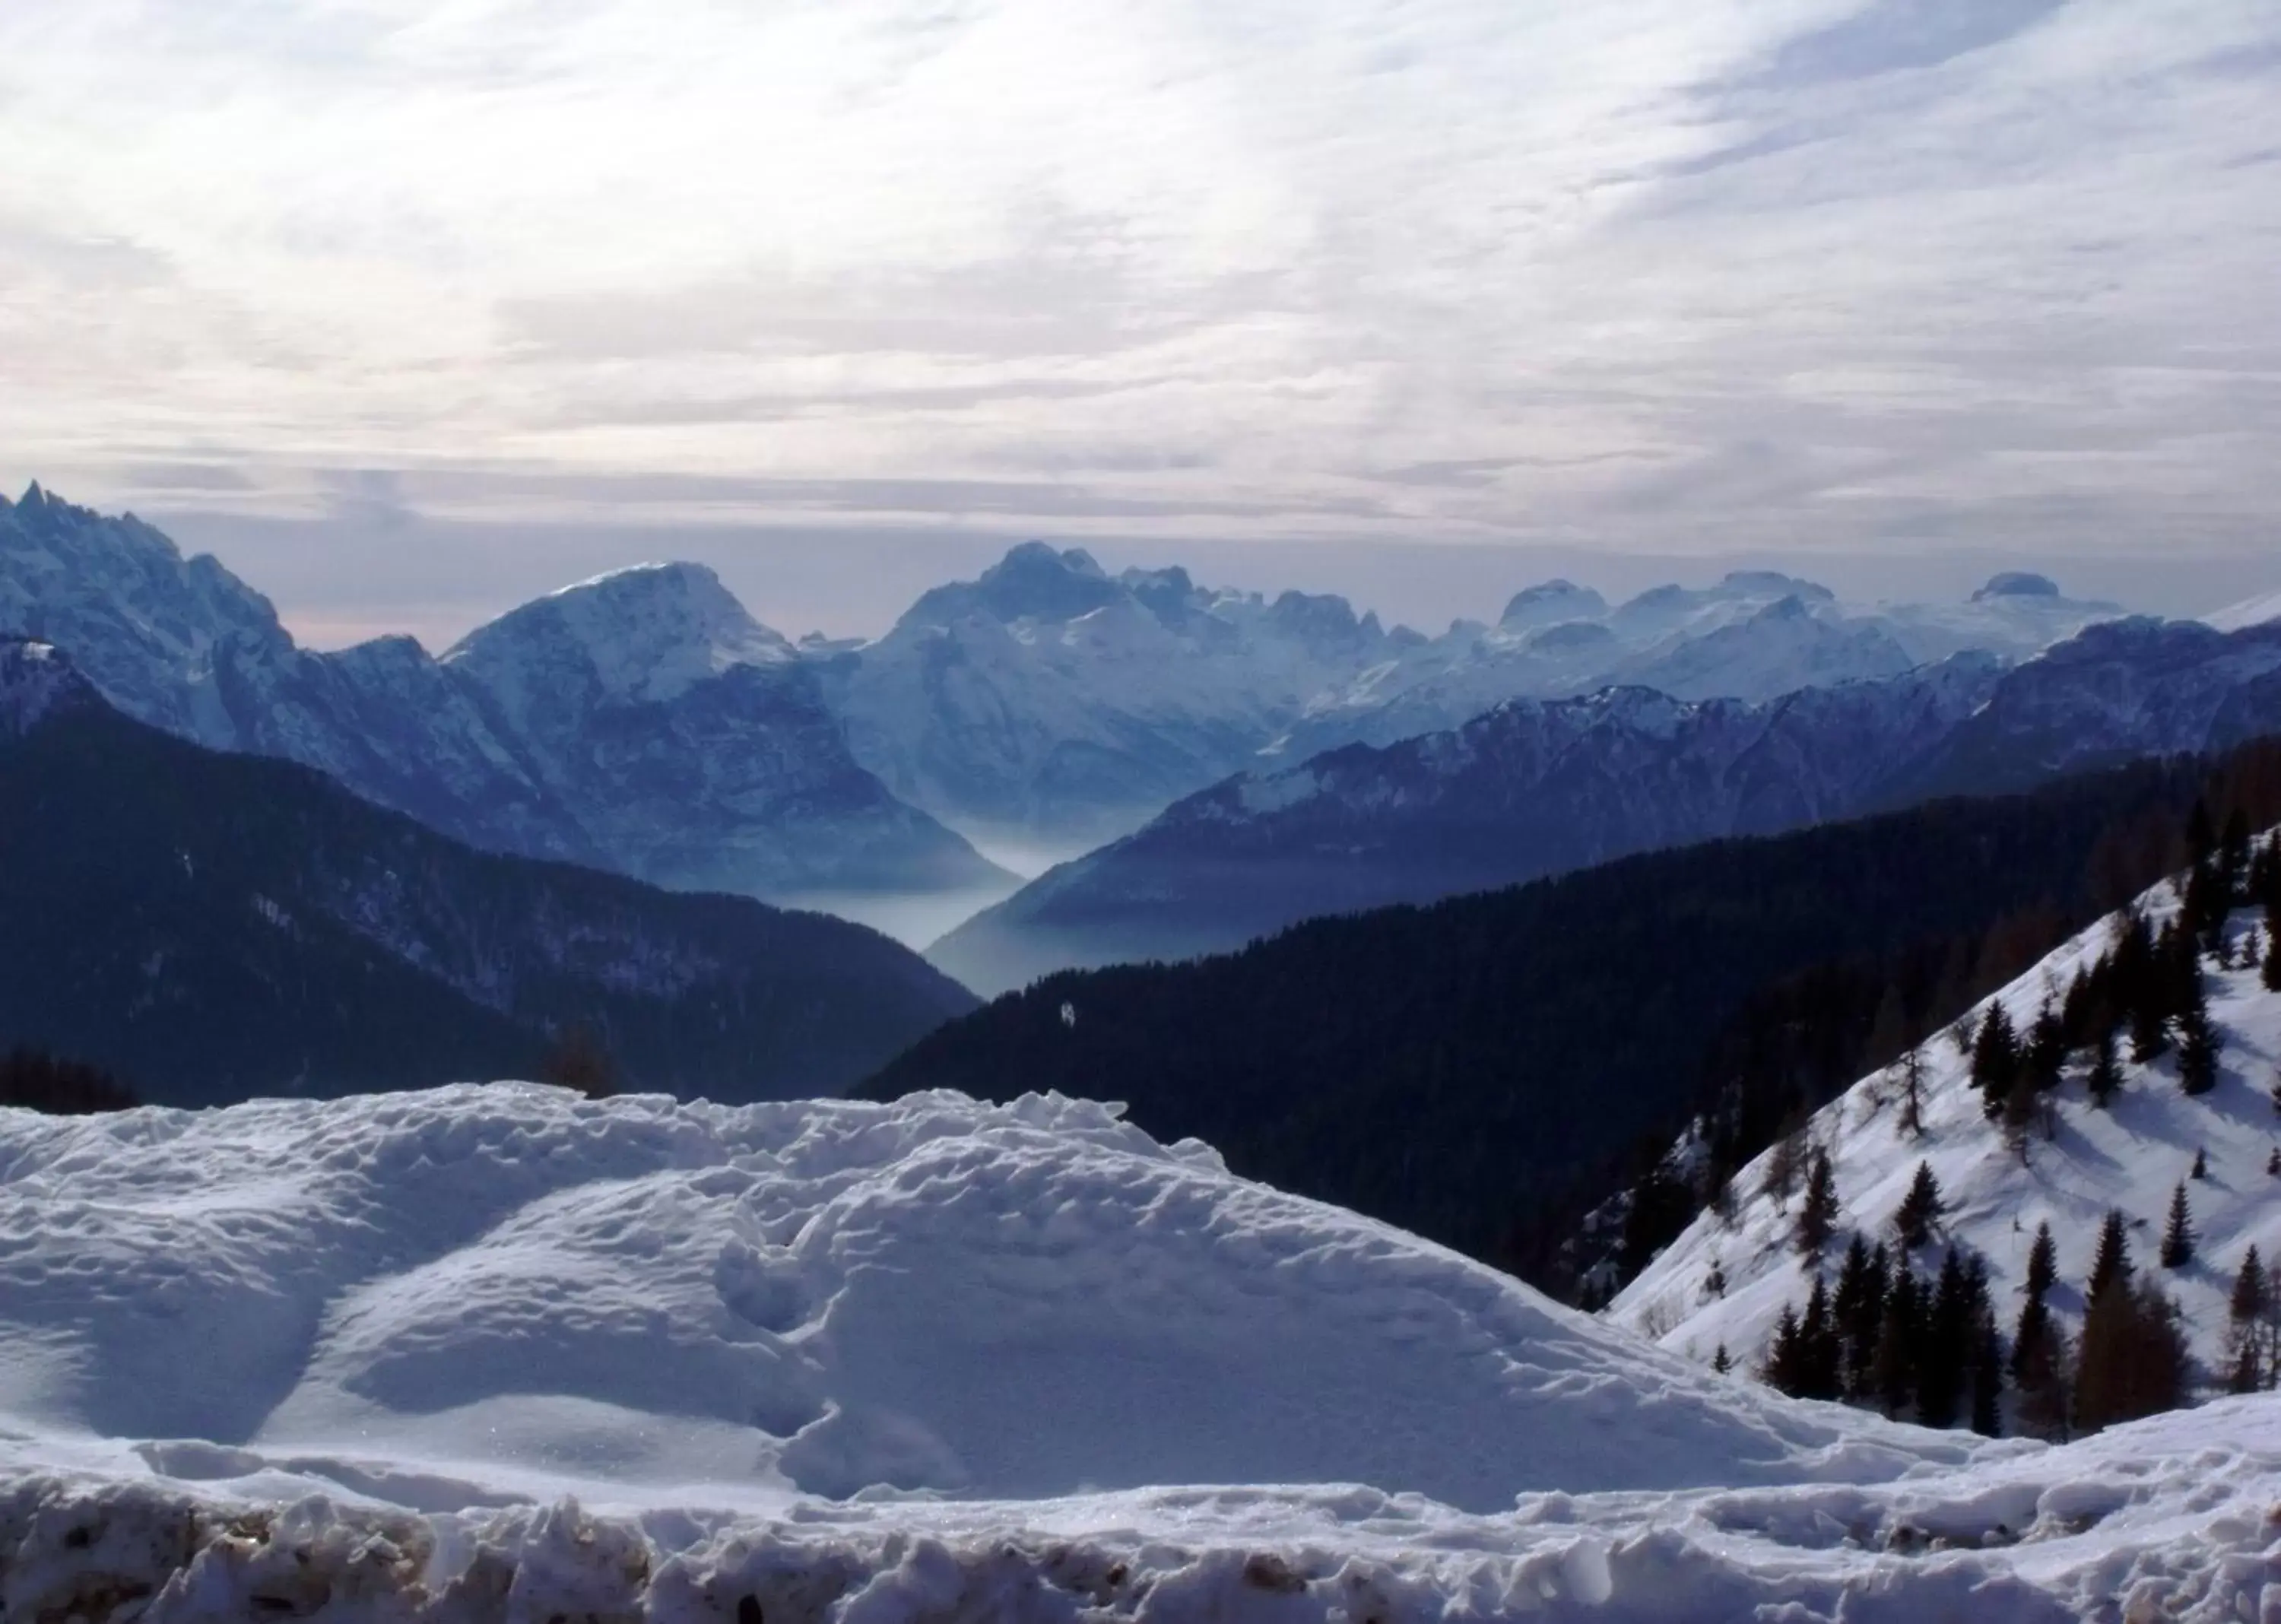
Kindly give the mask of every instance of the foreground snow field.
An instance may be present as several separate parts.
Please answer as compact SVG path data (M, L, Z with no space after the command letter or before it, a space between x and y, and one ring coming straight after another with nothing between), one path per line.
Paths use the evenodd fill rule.
M1880 1618L2281 1617L2281 1404L2243 1400L2057 1450L1910 1430L1713 1373L1384 1226L1237 1180L1202 1146L1159 1147L1104 1107L1048 1097L988 1108L955 1096L724 1108L508 1087L62 1121L0 1111L0 1618L228 1618L318 1611L336 1618L1380 1618L1496 1616Z

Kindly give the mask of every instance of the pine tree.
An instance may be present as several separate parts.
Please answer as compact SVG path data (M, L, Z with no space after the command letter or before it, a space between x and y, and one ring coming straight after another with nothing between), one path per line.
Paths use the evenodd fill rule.
M1982 1316L1972 1373L1970 1424L1972 1431L1991 1438L2001 1434L2000 1399L2003 1378L2004 1357L2000 1341L1991 1318Z
M1717 1346L1711 1366L1716 1373L1722 1375L1729 1373L1732 1368L1732 1361L1724 1342L1720 1342Z
M1819 1148L1814 1153L1795 1232L1798 1250L1805 1257L1818 1257L1829 1240L1840 1211L1832 1166L1827 1151Z
M1839 1343L1832 1317L1829 1300L1821 1276L1816 1274L1809 1296L1807 1307L1799 1326L1798 1371L1802 1391L1796 1396L1831 1401L1841 1396Z
M1924 1064L1921 1046L1910 1048L1902 1062L1903 1094L1900 1124L1902 1131L1920 1138L1924 1134L1923 1110Z
M2266 949L2261 969L2261 984L2267 991L2281 991L2281 923L2269 919L2265 932Z
M1797 1312L1792 1306L1785 1303L1770 1342L1762 1370L1763 1380L1777 1390L1791 1397L1804 1397L1804 1375L1801 1329Z
M2182 1090L2189 1096L2200 1096L2214 1090L2218 1079L2221 1045L2208 1016L2207 1002L2197 978L2193 996L2179 1017L2180 1051L2179 1075Z
M2195 1238L2184 1182L2181 1181L2176 1186L2160 1250L2160 1261L2163 1267L2175 1270L2184 1266L2193 1259Z
M1952 1246L1945 1253L1934 1293L1921 1349L1918 1378L1918 1419L1921 1425L1938 1428L1954 1426L1966 1387L1972 1355L1969 1284L1961 1256Z
M1983 1113L1991 1120L1999 1117L2019 1072L2021 1059L2017 1037L2004 1005L1995 1001L1981 1022L1974 1047L1970 1076L1983 1097Z
M1724 1298L1728 1284L1721 1262L1714 1257L1712 1262L1705 1281L1704 1295L1710 1298Z
M2269 1152L2266 1172L2270 1176L2281 1177L2281 1146L2277 1146Z
M2175 1306L2149 1281L2134 1286L2120 1285L2094 1297L2086 1309L2075 1394L2077 1424L2086 1432L2175 1408L2184 1398L2187 1355Z
M2270 1288L2255 1245L2247 1249L2234 1282L2230 1299L2228 1347L2230 1351L2228 1392L2245 1395L2260 1390L2263 1384L2263 1361L2260 1331L2267 1317Z
M2055 1241L2048 1220L2040 1221L2031 1246L2024 1276L2024 1288L2030 1297L2040 1300L2057 1281L2057 1273Z
M1921 1336L1923 1290L1904 1256L1897 1261L1879 1326L1876 1349L1872 1366L1872 1383L1886 1417L1898 1419L1915 1392L1919 1344Z
M1892 1221L1901 1246L1909 1251L1923 1245L1929 1238L1941 1216L1944 1203L1937 1180L1927 1161L1920 1160L1910 1187Z
M2199 1147L2189 1174L2193 1179L2206 1181L2208 1178L2206 1150Z
M2122 1085L2123 1078L2119 1063L2115 1035L2112 1031L2101 1031L2096 1040L2093 1063L2087 1080L2090 1097L2095 1105L2106 1109Z
M2114 1285L2128 1283L2132 1272L2124 1219L2119 1210L2110 1210L2103 1221L2085 1295L2086 1303L2095 1300Z
M2063 1372L2065 1358L2062 1337L2051 1318L2045 1298L2057 1279L2055 1242L2047 1220L2039 1225L2026 1265L2024 1282L2025 1295L2014 1342L2010 1369L2020 1396L2020 1424L2038 1435L2049 1436L2064 1430L2066 1410Z

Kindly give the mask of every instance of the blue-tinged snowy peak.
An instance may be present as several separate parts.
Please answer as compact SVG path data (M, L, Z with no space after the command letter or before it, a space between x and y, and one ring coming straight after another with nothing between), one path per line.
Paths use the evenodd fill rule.
M11 1617L106 1616L124 1600L153 1624L282 1614L409 1620L1418 1620L1466 1617L1852 1620L1948 1617L2253 1619L2280 1584L2269 1514L2281 1461L2281 1404L2253 1399L2130 1427L2064 1450L1912 1430L1711 1374L1399 1232L1233 1179L1202 1146L1159 1147L1099 1106L1036 1096L998 1109L949 1096L729 1110L505 1087L66 1122L0 1112L0 1599Z
M2206 623L2221 630L2233 630L2281 621L2281 590L2238 602L2204 617Z
M385 638L334 654L298 649L267 603L207 556L184 561L166 537L131 518L106 519L33 489L21 504L0 504L0 630L37 634L64 648L112 702L130 715L218 748L278 756L321 769L365 797L485 849L583 862L671 885L784 898L878 893L1002 891L1003 876L930 817L900 803L857 765L793 646L754 621L707 569L672 565L629 570L542 599L488 627L440 662L407 638Z
M726 891L785 900L813 894L987 890L1003 878L956 836L896 798L854 761L813 667L785 639L754 621L708 568L680 563L617 571L529 603L477 630L442 656L440 669L470 687L516 741L534 778L577 813L581 828L615 868L674 888Z
M62 646L113 703L136 717L218 747L234 747L236 731L217 692L216 669L235 646L274 650L291 647L271 605L206 555L186 559L166 537L130 516L110 520L56 499L35 483L17 504L0 497L0 631L32 636Z
M1388 633L1339 599L1287 593L1277 599L1200 588L1179 568L1107 575L1086 553L1022 545L978 579L925 593L883 639L826 662L827 684L859 758L904 797L955 823L1019 846L1082 847L1134 827L1173 799L1241 767L1316 695L1395 651Z
M1814 1116L1804 1133L1830 1154L1841 1211L1833 1264L1847 1229L1891 1241L1891 1220L1922 1161L1933 1170L1946 1206L1926 1257L1952 1243L1986 1260L1998 1318L2009 1331L2037 1226L2048 1222L2056 1241L2059 1283L2049 1299L2055 1318L2076 1328L2099 1229L2110 1209L2124 1213L2134 1262L2177 1302L2202 1385L2223 1379L2230 1287L2245 1249L2254 1245L2266 1260L2281 1255L2281 1179L2268 1165L2281 1143L2281 994L2264 989L2259 969L2204 969L2211 1018L2223 1046L2218 1083L2208 1094L2191 1098L2180 1087L2176 1051L2139 1065L2122 1051L2122 1087L2105 1108L2090 1101L2084 1063L2070 1064L2048 1116L2030 1132L2022 1155L1985 1116L1966 1056L1946 1033L1922 1045L1922 1134L1907 1131L1902 1115L1905 1062L1868 1076ZM1739 1366L1758 1361L1784 1306L1803 1307L1813 1271L1792 1243L1797 1203L1764 1189L1773 1149L1736 1175L1732 1218L1706 1213L1643 1270L1606 1311L1615 1323L1651 1334L1667 1348L1706 1361L1722 1343ZM1967 1016L1975 1025L1997 1004L2026 1032L2046 1001L2111 946L2117 920L2107 920L2065 944ZM2182 1270L2161 1269L2156 1256L2173 1190L2183 1181L2190 1197L2198 1260ZM2178 893L2167 882L2138 904L2157 926L2178 911ZM2244 909L2232 923L2235 941L2256 930L2256 915ZM2191 1176L2197 1154L2205 1156L2205 1177Z

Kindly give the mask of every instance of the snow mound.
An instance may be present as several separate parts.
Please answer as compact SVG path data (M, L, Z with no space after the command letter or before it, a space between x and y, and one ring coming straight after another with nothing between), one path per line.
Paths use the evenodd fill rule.
M1365 1489L1166 1491L1019 1504L914 1503L810 1507L783 1519L699 1512L594 1514L573 1500L415 1514L349 1493L311 1494L283 1477L202 1485L68 1472L0 1478L0 1614L12 1618L138 1616L151 1624L319 1614L330 1620L706 1621L1110 1620L1282 1624L1504 1618L1646 1621L1754 1618L1803 1624L1952 1619L2254 1620L2281 1611L2281 1401L2261 1396L2137 1424L2084 1442L1866 1488L1800 1487L1659 1495L1531 1496L1504 1514L1475 1517Z
M2099 1230L2110 1209L2126 1215L2132 1260L2178 1303L2190 1349L2209 1375L2221 1373L2232 1277L2249 1245L2269 1259L2281 1255L2281 1180L2268 1167L2281 1141L2281 1115L2272 1096L2281 1061L2281 994L2263 989L2257 968L2215 969L2204 961L2211 1021L2224 1045L2217 1087L2198 1098L2181 1091L2175 1050L2141 1066L2121 1056L2125 1083L2107 1109L2090 1103L2082 1059L2070 1062L2048 1123L2030 1133L2023 1162L1984 1115L1966 1056L1944 1034L1923 1045L1922 1136L1901 1129L1902 1063L1864 1079L1813 1117L1805 1136L1829 1151L1841 1207L1838 1235L1827 1257L1831 1280L1849 1228L1891 1241L1891 1223L1921 1159L1937 1178L1945 1208L1931 1243L1915 1261L1923 1272L1949 1242L1984 1257L1999 1324L2010 1330L2037 1226L2048 1221L2055 1239L2059 1282L2049 1301L2061 1321L2078 1326ZM1795 1206L1765 1192L1770 1149L1734 1177L1738 1203L1731 1225L1705 1212L1612 1302L1608 1317L1692 1357L1708 1359L1722 1343L1739 1365L1759 1359L1785 1305L1804 1306L1814 1270L1794 1249ZM1970 1012L1975 1025L1997 1002L2024 1032L2044 1005L2111 946L2115 918L2085 930ZM2157 1249L2173 1190L2184 1179L2198 1237L2195 1260L2177 1271L2158 1268ZM2177 885L2165 882L2137 904L2157 927L2181 904ZM2258 915L2245 909L2231 922L2235 938L2256 929ZM2206 1178L2188 1177L2198 1152L2206 1156ZM1723 1295L1709 1286L1714 1264L1726 1282Z
M1160 1147L1104 1106L1035 1095L1001 1108L938 1094L885 1106L831 1102L729 1108L649 1096L594 1102L538 1086L504 1086L65 1120L0 1110L0 1432L27 1436L20 1459L50 1461L66 1446L196 1479L291 1469L426 1505L480 1493L718 1503L893 1491L1009 1499L1170 1484L1362 1482L1477 1512L1510 1505L1516 1492L1890 1479L1918 1463L1962 1460L1973 1444L1728 1382L1457 1256L1371 1221L1237 1179L1201 1144Z
M2221 631L2231 631L2269 623L2281 619L2281 590L2241 601L2204 616L2205 622Z

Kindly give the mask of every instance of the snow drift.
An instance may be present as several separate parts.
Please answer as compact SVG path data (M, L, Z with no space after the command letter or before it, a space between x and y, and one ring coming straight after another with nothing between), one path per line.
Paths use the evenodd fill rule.
M373 1620L1402 1619L1473 1616L1834 1619L2111 1617L2123 1597L2148 1616L2249 1619L2280 1601L2281 1404L2246 1400L2060 1450L1914 1430L1718 1376L1399 1231L1233 1179L1202 1145L1158 1146L1106 1107L1048 1096L989 1108L956 1095L729 1108L513 1086L69 1120L0 1111L0 1616L234 1620L274 1613Z

